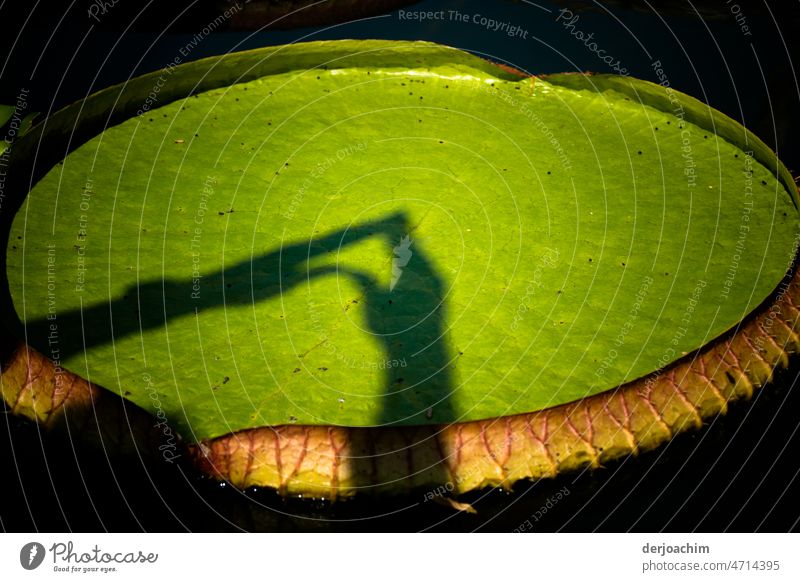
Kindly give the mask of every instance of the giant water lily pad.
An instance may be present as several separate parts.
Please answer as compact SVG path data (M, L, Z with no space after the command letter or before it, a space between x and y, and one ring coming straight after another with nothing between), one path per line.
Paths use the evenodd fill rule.
M795 191L785 170L765 146L738 124L687 96L641 81L622 77L563 75L532 79L452 49L423 43L348 42L296 45L205 61L163 73L164 93L122 90L116 123L83 142L34 186L14 219L7 255L9 288L29 345L74 372L163 418L188 442L206 441L247 429L286 425L288 448L304 452L290 477L300 473L310 443L327 435L331 451L341 450L330 427L384 427L409 447L438 437L441 427L556 409L646 378L730 332L774 292L792 264L798 227ZM108 94L86 104L95 122L114 107ZM484 448L475 458L499 463L479 424ZM470 470L470 482L486 483L486 468ZM277 463L278 485L285 483L280 455L261 468ZM259 440L248 437L250 461Z

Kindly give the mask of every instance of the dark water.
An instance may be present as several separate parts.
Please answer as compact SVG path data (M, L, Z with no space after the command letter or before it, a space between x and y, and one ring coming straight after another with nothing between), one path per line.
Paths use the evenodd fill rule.
M699 432L683 435L657 451L621 461L603 469L515 487L514 492L484 491L465 496L479 514L456 513L419 495L393 499L366 499L333 503L281 499L269 491L235 491L199 477L190 467L117 458L42 434L36 426L5 414L0 422L0 529L12 531L181 530L352 531L369 530L511 531L522 527L536 531L642 530L781 531L797 528L800 463L797 459L800 362L796 362L750 404L740 404ZM460 47L536 74L576 70L611 71L622 66L633 76L658 81L656 67L665 71L673 87L693 95L740 121L777 151L790 170L800 171L800 151L790 131L800 125L800 97L792 58L798 55L795 30L800 12L790 3L774 3L769 12L760 1L739 1L736 14L723 2L695 3L703 18L677 2L650 2L660 14L637 2L616 2L582 11L573 3L536 2L551 13L521 2L425 1L406 10L445 11L447 20L422 22L401 20L396 16L327 27L247 33L218 31L202 39L184 60L292 41L346 38L424 39ZM134 32L124 33L119 19L96 23L86 17L86 2L66 14L53 4L27 18L29 7L0 8L0 103L13 103L22 88L27 90L29 109L48 113L101 88L169 64L207 20L199 13L162 34L167 18L141 17ZM527 38L491 31L471 19L477 15L519 26ZM589 34L613 61L608 66L574 32ZM468 15L467 23L450 17L451 10ZM579 15L571 29L564 25Z

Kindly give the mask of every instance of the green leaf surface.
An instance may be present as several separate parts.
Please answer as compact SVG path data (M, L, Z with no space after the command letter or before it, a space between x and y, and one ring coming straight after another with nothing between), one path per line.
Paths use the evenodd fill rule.
M2 128L8 121L12 117L16 107L9 105L4 105L0 104L0 128ZM4 138L5 136L0 140L0 155L8 148L9 144Z
M599 393L658 369L733 328L779 284L794 253L798 222L785 171L771 152L739 125L685 95L630 78L568 75L524 80L466 54L421 43L348 42L301 45L261 54L273 67L262 76L233 81L250 68L231 66L227 84L170 102L166 99L82 144L35 186L14 220L7 254L10 289L30 343L73 371L132 400L175 426L191 441L251 427L291 423L348 425L445 423L534 411Z
M11 105L6 105L0 104L0 127L4 126L11 118L15 111L15 106Z

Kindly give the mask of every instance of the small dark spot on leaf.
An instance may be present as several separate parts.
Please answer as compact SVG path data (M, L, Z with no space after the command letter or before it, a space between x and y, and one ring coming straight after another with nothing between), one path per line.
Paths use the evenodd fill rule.
M295 368L293 371L293 373L297 373L301 371L301 369L299 368Z
M223 384L227 384L230 380L231 379L227 376L225 376L223 380Z
M318 370L322 371L326 371L329 369L326 367L319 367Z
M638 153L638 155L642 155L642 151L640 150L636 153Z

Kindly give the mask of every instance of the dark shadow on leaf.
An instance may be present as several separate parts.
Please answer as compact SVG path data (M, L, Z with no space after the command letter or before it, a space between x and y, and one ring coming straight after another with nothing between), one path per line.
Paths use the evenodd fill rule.
M125 337L168 326L171 320L225 306L254 304L274 298L295 287L325 277L342 277L354 282L361 292L362 330L352 327L350 333L371 333L380 344L386 360L381 367L385 389L373 417L378 425L449 423L457 419L450 399L454 386L451 369L453 363L446 337L447 323L444 283L423 251L409 235L412 230L405 215L398 213L377 221L368 222L298 243L294 243L201 278L199 293L191 280L165 279L147 282L127 289L123 297L57 315L61 359L65 360L84 351ZM375 262L377 268L389 268L388 257L392 256L392 284L387 287L375 273L342 265L310 267L309 260L329 255L334 259L339 250L370 237L381 237L387 246L388 253ZM351 460L360 482L372 484L368 476L376 473L376 456L397 459L406 458L401 449L416 446L414 442L398 443L399 451L373 451L368 440L352 443L356 458ZM27 342L46 353L51 320L41 319L26 323ZM423 479L444 482L444 469L433 460L431 467L410 468L421 473L443 473ZM420 431L420 439L436 438L434 428ZM355 432L367 436L369 430Z

